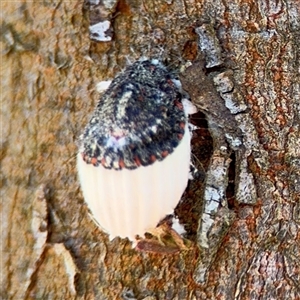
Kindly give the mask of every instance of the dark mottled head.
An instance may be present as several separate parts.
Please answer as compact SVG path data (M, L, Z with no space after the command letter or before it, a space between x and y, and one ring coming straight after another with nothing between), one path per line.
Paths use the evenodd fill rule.
M145 166L164 159L169 154L177 147L185 132L186 119L181 101L181 95L178 88L173 82L170 75L163 65L155 61L146 60L136 62L127 68L114 79L106 92L102 96L91 119L80 137L80 152L86 162L96 166L101 165L106 168L119 170L124 168L134 169L140 166Z

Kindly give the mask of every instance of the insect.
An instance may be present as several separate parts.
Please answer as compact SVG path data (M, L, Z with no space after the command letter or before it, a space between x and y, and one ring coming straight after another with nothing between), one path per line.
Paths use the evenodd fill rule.
M94 218L111 239L117 236L136 242L136 236L143 237L147 231L156 227L160 220L173 211L180 199L187 185L189 174L190 156L191 150L190 146L191 134L188 128L188 114L191 110L191 103L183 97L178 85L164 66L158 60L146 60L133 63L114 79L108 88L101 97L91 118L79 139L79 152L77 158L77 165L79 177L84 198Z

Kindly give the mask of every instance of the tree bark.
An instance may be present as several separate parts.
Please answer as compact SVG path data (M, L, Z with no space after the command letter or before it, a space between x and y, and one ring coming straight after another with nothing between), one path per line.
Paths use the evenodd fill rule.
M300 86L299 44L300 36L300 1L228 1L161 0L149 1L133 0L105 1L23 1L18 2L2 1L1 40L1 199L1 299L283 299L300 299L300 230ZM195 179L190 183L176 212L185 226L190 244L189 249L172 255L153 254L134 250L127 240L116 239L109 243L107 236L93 222L84 203L77 178L75 158L77 150L76 140L87 122L98 100L96 85L98 81L111 79L127 65L143 56L162 60L169 69L180 77L184 88L200 111L193 120L200 128L195 131L192 143L197 165L200 160L206 172L205 182Z

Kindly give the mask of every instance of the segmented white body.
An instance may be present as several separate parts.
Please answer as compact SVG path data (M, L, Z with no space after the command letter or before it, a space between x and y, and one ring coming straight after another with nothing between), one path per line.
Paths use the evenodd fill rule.
M131 241L135 240L136 235L143 237L147 230L155 228L159 221L167 215L172 213L179 201L187 185L189 175L190 153L190 143L191 135L186 124L184 136L179 144L170 155L161 161L158 161L146 167L142 166L136 169L132 170L125 169L121 170L107 169L101 166L95 167L91 164L86 164L83 160L81 154L78 154L77 161L78 171L84 198L94 218L97 222L109 235L111 240L117 236L124 238L128 237Z

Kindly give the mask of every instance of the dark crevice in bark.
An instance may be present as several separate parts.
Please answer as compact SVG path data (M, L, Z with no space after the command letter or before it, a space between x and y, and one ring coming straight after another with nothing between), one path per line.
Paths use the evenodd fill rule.
M205 176L213 151L213 140L209 132L207 120L204 114L200 111L190 117L190 123L198 127L193 132L191 144L192 146L192 162L196 169L196 171L193 175L193 180L190 180L182 199L175 209L175 213L178 217L181 224L183 224L187 233L186 236L189 240L195 241L198 228L198 224L202 210L203 200L203 191L205 180Z
M233 209L234 205L235 193L235 181L236 173L235 175L236 163L236 159L235 152L232 152L231 157L230 155L231 162L229 166L228 173L228 185L226 191L226 196L228 204L228 208L231 209Z

